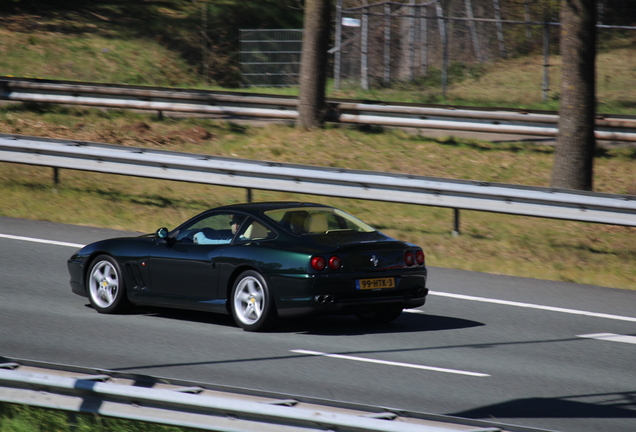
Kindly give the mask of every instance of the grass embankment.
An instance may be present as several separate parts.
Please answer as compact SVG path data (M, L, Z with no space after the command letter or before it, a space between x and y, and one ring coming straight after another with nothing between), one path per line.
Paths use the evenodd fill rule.
M207 30L210 38L205 56L208 68L202 66L204 57L200 35L204 27L200 3L181 0L168 0L163 2L82 2L70 10L64 1L47 1L38 8L38 2L23 2L24 12L13 10L0 16L0 74L36 78L124 84L219 89L219 85L237 85L240 81L238 54L238 28L299 28L302 24L302 12L286 3L272 0L238 2L231 0L209 5ZM431 63L429 76L418 78L415 83L395 83L390 87L379 87L366 91L360 90L358 82L346 83L338 90L328 87L329 96L373 100L558 110L560 88L561 60L559 55L550 55L548 100L543 102L544 61L539 43L535 52L521 56L511 54L509 59L473 64L453 61L449 73L450 82L446 94L441 96L440 66ZM636 114L636 88L633 84L636 59L634 52L635 32L606 31L599 39L597 62L597 87L598 113ZM274 89L254 88L240 90L296 95L297 88ZM206 79L202 77L203 68L212 71ZM554 41L551 52L559 51Z
M123 420L88 414L75 414L20 405L0 403L0 432L133 432L196 432L198 429L182 428Z
M154 115L70 108L40 108L39 112L24 110L20 105L0 109L0 132L92 141L184 151L214 155L314 165L539 186L549 186L553 155L553 147L522 143L494 143L448 138L435 140L395 130L362 131L350 128L329 127L312 132L302 132L286 126L251 127L205 119L158 119ZM451 236L453 212L447 209L254 190L254 200L306 200L327 203L347 210L392 236L422 245L426 251L428 265L622 288L636 289L636 229L630 228L466 211L461 212L461 236ZM240 189L62 170L59 185L54 185L51 168L0 164L0 215L5 216L150 232L161 226L171 227L205 209L219 205L246 201L246 192ZM601 151L595 161L595 191L636 195L635 149L624 148Z

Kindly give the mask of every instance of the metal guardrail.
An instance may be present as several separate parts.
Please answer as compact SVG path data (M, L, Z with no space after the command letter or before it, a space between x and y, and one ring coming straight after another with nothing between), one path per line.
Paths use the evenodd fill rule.
M91 413L130 420L224 432L315 432L320 431L369 432L504 432L500 425L494 426L490 422L431 414L406 412L401 410L352 404L318 400L308 401L288 395L253 395L225 390L209 389L205 384L189 383L184 386L172 383L168 379L137 375L128 378L114 375L109 371L100 371L96 374L74 372L72 367L64 370L24 366L18 362L0 364L0 401L79 413ZM504 425L506 431L535 431L537 429Z
M367 171L361 171L229 158L113 145L0 134L0 161L115 174L255 189L422 205L587 222L629 226L636 226L636 196L610 194L448 179Z
M83 83L4 77L0 77L0 99L12 101L66 104L129 109L136 109L209 115L227 117L241 117L289 120L297 120L297 99L293 97L195 90ZM489 133L555 137L558 132L558 114L553 112L514 111L501 109L486 109L447 107L413 104L376 103L331 99L328 121L345 123ZM621 142L636 142L636 118L599 115L596 120L595 137L599 140Z

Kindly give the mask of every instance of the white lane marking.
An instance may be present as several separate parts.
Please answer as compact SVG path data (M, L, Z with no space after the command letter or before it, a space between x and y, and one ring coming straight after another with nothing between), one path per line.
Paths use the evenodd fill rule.
M85 247L81 244L79 244L66 242L62 242L50 240L34 238L4 234L0 234L0 238L4 238L16 240L26 241L39 243L70 247L79 248Z
M636 344L636 336L623 335L611 333L597 333L595 334L576 335L577 337L611 341L616 342L628 343L632 344Z
M434 295L459 299L497 304L520 307L558 312L579 315L610 319L623 321L636 322L636 317L623 316L580 310L534 304L510 301L488 298L434 291L430 291L429 294ZM417 310L406 310L406 312L419 313L424 313Z
M388 361L359 357L311 351L305 350L289 350L292 352L302 354L318 356L322 356L340 359L357 361L394 366L396 366L441 372L480 377L486 377L490 376L489 374L458 370L420 365L398 362Z

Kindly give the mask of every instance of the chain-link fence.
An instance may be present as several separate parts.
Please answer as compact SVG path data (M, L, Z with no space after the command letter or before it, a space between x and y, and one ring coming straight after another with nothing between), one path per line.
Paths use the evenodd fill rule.
M411 82L419 77L427 76L435 70L437 74L447 73L451 62L461 61L464 65L479 63L506 56L507 50L501 13L498 0L491 2L489 10L484 8L484 3L480 1L479 16L474 13L472 0L465 0L463 4L466 10L462 10L460 2L447 2L445 10L441 1L429 1L418 3L414 0L407 3L385 2L339 10L340 19L336 18L336 50L342 54L336 57L335 73L336 87L339 80L359 83L364 89L378 85L388 85L392 82L401 81ZM480 14L491 19L479 18Z
M352 86L364 89L393 86L400 83L414 83L422 93L445 94L450 85L466 78L479 78L488 64L500 61L503 68L515 59L524 59L519 74L501 83L501 87L511 90L524 87L526 93L531 93L536 101L558 98L560 71L558 11L550 8L551 1L541 0L410 0L369 4L367 0L336 0L334 47L329 51L333 54L333 77L335 89ZM636 39L636 0L598 0L598 28L597 93L600 99L608 98L636 106L636 55L632 52ZM243 86L297 86L302 44L302 30L241 30L241 69ZM620 61L606 60L604 49L608 42L615 53L624 50L624 55L618 54Z
M524 57L528 73L532 68L532 83L544 101L557 96L557 82L560 78L559 47L560 25L557 12L549 7L550 2L530 0L410 0L369 4L363 0L337 0L334 58L334 87L358 86L364 89L389 86L399 83L415 83L425 90L445 94L451 78L479 77L485 64L504 59ZM636 26L636 1L598 0L598 37L601 50L605 41L625 39L622 44L630 47L636 39ZM636 82L636 55L622 57L620 64L597 61L598 89L612 91L619 99L627 89L624 82ZM631 100L636 102L636 93L632 92ZM620 80L614 79L619 73L624 77Z
M300 66L300 60L302 48L302 36L303 30L299 29L279 30L240 30L240 47L241 83L242 87L281 87L293 85L297 85Z

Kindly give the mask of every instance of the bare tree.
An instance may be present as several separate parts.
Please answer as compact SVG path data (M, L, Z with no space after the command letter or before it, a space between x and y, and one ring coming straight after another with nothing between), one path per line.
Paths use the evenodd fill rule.
M326 86L328 45L329 41L330 20L331 0L305 0L304 28L300 72L299 104L298 109L299 114L298 127L305 129L313 129L322 126L326 112L325 92Z
M552 187L586 190L592 190L593 182L593 161L596 142L594 134L595 106L595 76L597 0L561 0L561 9L560 13L561 29L562 79L561 89L559 130L552 177Z

